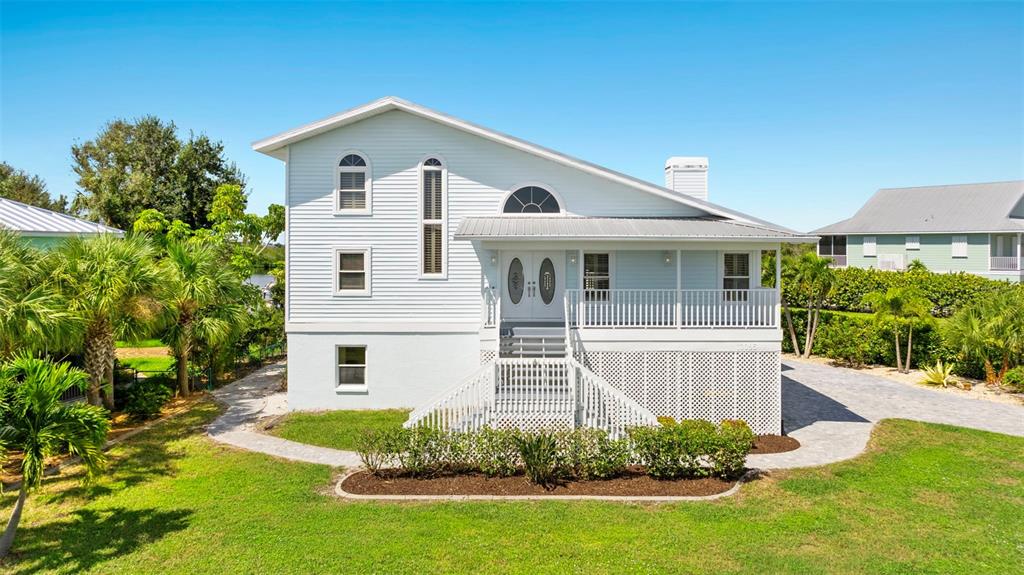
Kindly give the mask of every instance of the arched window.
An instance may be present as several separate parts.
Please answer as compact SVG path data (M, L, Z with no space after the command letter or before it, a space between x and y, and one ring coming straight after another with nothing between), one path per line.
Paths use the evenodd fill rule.
M509 214L520 213L526 214L539 213L559 213L561 208L557 200L552 193L538 186L527 186L517 190L509 196L504 205L502 211Z
M346 213L364 213L368 212L370 188L369 166L365 158L358 154L351 153L346 155L340 160L337 171L336 211Z
M421 187L421 234L420 239L421 255L420 259L421 263L420 273L421 277L445 278L446 227L447 211L446 203L447 185L447 171L442 161L433 156L424 160L421 165L420 183Z

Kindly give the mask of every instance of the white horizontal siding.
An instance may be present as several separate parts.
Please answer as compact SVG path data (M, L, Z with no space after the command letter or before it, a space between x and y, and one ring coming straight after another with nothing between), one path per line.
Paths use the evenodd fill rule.
M683 251L681 260L682 270L682 289L717 289L722 288L718 263L720 255L718 251Z
M664 251L618 251L615 256L614 283L616 289L676 289L676 267L675 262L676 252L669 252L672 260L668 265L664 263Z
M638 216L642 215L689 216L703 215L695 209L556 164L396 110L293 144L289 150L288 184L289 266L289 322L394 321L477 321L479 317L481 268L471 242L450 239L462 218L497 214L501 200L512 188L525 183L540 183L550 187L563 198L567 212L583 215ZM444 159L448 169L448 276L446 280L418 279L418 163L432 153ZM356 150L365 154L372 165L372 216L334 216L333 196L335 167L343 151ZM371 293L369 297L334 297L332 251L335 246L372 246Z

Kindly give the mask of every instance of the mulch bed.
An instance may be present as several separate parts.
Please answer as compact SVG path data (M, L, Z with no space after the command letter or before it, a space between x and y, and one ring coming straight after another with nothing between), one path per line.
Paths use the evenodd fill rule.
M793 451L800 447L800 442L790 436L774 435L760 435L755 438L754 446L750 454L769 454Z
M616 479L566 482L550 490L531 483L522 475L510 477L488 477L482 474L455 475L421 479L409 477L380 478L367 471L357 472L344 480L341 487L348 493L363 495L524 495L536 496L557 495L638 496L706 496L722 493L734 486L736 482L712 478L672 480L655 480L638 471L632 470L623 476Z

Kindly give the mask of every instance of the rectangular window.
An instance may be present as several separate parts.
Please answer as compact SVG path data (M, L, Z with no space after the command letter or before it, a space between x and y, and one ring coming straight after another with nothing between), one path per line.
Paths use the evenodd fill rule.
M367 192L365 168L340 168L339 173L337 209L341 211L364 211L367 207L366 202Z
M584 280L583 284L585 290L610 290L610 255L607 253L588 253L584 255Z
M336 248L335 253L335 292L342 295L368 295L370 288L370 252L369 248L361 249Z
M722 277L722 290L751 290L751 254L725 254L725 270Z
M833 251L831 255L836 256L847 256L847 236L833 236L832 241L832 245Z
M366 386L366 346L337 346L337 378L336 383L339 389L350 388L353 386Z
M818 256L829 256L833 255L833 236L822 236L819 241L818 248Z
M445 221L446 215L444 178L446 174L442 164L437 159L430 159L424 162L421 172L421 276L444 277L445 243Z
M954 235L952 238L952 258L968 258L968 240L966 235Z
M863 239L863 257L874 257L877 255L876 238L875 236L865 236Z
M915 236L906 236L905 241L905 250L920 250L920 241L919 236L913 235Z

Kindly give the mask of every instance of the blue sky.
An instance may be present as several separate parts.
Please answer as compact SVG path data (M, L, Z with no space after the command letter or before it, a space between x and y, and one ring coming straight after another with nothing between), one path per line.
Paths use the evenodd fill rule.
M202 3L2 3L2 68L0 72L0 158L45 178L52 192L72 194L76 186L70 158L70 144L92 138L109 119L153 114L225 142L228 155L249 178L251 209L283 202L283 163L251 151L251 141L386 95L395 95L660 184L665 159L672 155L709 155L711 200L799 229L809 229L849 216L877 188L1024 178L1024 3L637 4L540 4Z

